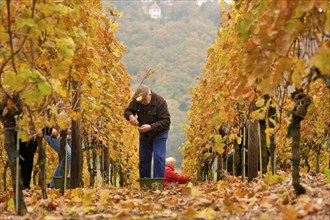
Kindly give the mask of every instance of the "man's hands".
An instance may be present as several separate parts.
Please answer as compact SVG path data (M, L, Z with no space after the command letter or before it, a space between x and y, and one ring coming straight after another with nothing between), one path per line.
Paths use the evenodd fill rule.
M131 124L135 126L138 126L139 122L138 121L134 115L130 115L129 118L130 125Z
M151 130L151 125L147 124L143 124L142 126L138 128L139 132L143 132L141 133L147 132ZM135 126L138 126L139 124L139 122L138 121L134 115L130 115L129 118L130 125L131 124Z
M147 132L151 130L151 125L147 124L143 124L142 126L138 128L139 132L143 132L141 133Z

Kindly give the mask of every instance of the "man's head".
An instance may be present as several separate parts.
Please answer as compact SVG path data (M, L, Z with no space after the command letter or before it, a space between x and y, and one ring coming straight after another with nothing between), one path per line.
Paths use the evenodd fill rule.
M176 162L175 158L171 157L167 157L169 158L166 158L166 164L173 168L174 170L176 163Z
M57 138L59 136L59 132L54 128L52 128L51 135L50 136L54 138Z
M133 97L133 99L134 99L138 102L142 104L146 103L146 99L151 95L151 91L148 86L144 85L140 85L136 91Z

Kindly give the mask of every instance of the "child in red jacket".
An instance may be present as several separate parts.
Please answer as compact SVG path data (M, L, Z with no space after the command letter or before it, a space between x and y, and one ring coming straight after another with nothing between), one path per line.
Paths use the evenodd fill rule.
M170 157L166 159L165 172L164 185L165 187L169 186L170 183L173 182L181 184L187 183L190 179L190 177L188 176L184 176L179 174L174 171L176 163L176 162L175 158L171 157Z

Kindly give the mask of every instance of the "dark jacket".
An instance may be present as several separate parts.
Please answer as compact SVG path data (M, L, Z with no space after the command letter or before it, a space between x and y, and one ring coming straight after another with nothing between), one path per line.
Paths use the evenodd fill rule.
M21 167L21 175L23 184L23 188L28 189L30 189L30 185L32 172L33 168L34 155L36 151L38 145L37 140L37 138L31 138L30 140L25 142L19 141L20 148L19 152L21 157L19 162Z
M176 173L172 167L166 164L165 167L165 171L164 186L166 187L172 182L178 183L181 184L188 183L186 182L190 181L190 177L188 176L184 176L177 173Z
M128 121L130 115L138 116L139 126L146 124L151 124L151 130L147 132L141 134L147 138L151 140L156 136L162 132L169 130L170 126L170 115L168 109L167 104L163 97L155 93L152 93L151 101L148 105L144 105L138 102L134 99L130 102L129 106L125 109L124 114L125 117Z

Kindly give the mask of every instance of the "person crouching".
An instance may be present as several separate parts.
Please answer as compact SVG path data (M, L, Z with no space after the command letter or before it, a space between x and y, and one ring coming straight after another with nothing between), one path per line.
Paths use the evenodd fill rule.
M164 187L168 187L171 183L175 183L184 184L190 181L190 177L188 176L181 175L174 171L176 165L176 161L175 158L171 157L168 157L166 160L165 170Z

